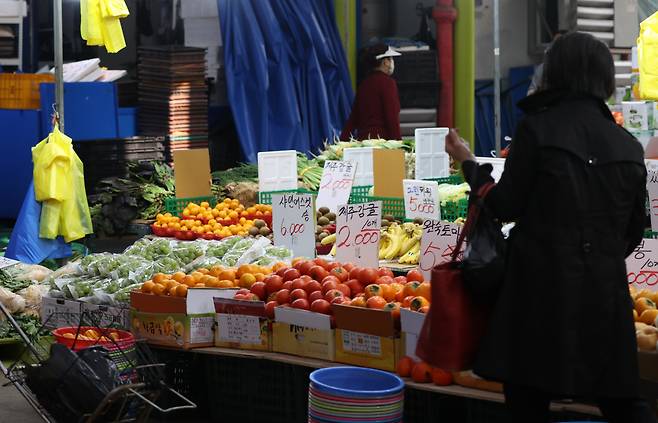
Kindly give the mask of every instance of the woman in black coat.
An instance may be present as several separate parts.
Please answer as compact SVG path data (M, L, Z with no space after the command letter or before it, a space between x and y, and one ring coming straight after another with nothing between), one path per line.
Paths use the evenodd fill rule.
M548 53L545 64L544 90L524 100L520 105L528 116L519 124L500 182L487 196L485 204L500 221L517 223L510 236L505 280L474 367L477 375L504 382L506 401L514 422L549 422L549 401L561 398L583 398L595 400L609 422L655 422L647 403L639 399L636 340L624 258L641 242L646 223L645 212L646 172L641 144L616 124L604 101L614 91L614 65L608 47L587 34L573 32L558 39ZM446 138L446 151L463 164L463 170L474 191L489 178L490 166L477 166L474 157L455 132Z

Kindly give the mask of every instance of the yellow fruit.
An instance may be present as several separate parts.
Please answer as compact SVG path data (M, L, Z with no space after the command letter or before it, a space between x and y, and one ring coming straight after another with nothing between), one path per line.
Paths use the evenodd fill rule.
M190 276L192 276L197 283L200 282L201 278L205 275L204 274L198 271L195 271L191 273Z
M204 201L205 202L201 202L200 205L201 207L206 208L210 207L209 203Z
M189 275L186 275L181 282L183 284L184 284L189 287L192 287L197 283L197 279L196 281L193 276Z
M171 279L175 280L177 282L182 283L182 282L186 275L182 272L175 272L171 277Z
M229 280L219 280L218 284L217 285L218 288L233 288L234 286L234 285L233 281Z
M177 290L178 286L180 286L179 284L171 286L168 290L168 292L170 296L175 297L177 296Z
M163 294L165 291L165 286L160 284L154 284L153 288L152 289L152 293L156 295L163 295Z
M178 297L185 298L187 295L188 286L184 285L180 285L176 287L176 296Z
M257 281L255 276L253 274L249 273L245 273L240 277L239 282L239 286L243 288L251 288L252 285Z

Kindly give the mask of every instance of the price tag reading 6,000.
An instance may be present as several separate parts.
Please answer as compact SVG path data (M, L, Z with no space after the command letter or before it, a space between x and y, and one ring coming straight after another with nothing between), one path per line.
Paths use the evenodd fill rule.
M378 257L381 222L381 212L382 204L380 200L376 202L344 205L338 206L336 236L336 260L340 262L351 262L358 266L365 267L378 267Z
M274 194L272 197L273 213L272 211L273 221L274 244L278 246L284 246L292 250L295 256L304 257L315 257L315 226L313 196L310 194Z
M430 280L431 276L431 271L434 266L450 261L457 243L462 227L456 224L430 219L426 219L423 224L423 231L421 241L421 249L420 254L419 267L426 280ZM460 260L463 253L464 244L458 258Z

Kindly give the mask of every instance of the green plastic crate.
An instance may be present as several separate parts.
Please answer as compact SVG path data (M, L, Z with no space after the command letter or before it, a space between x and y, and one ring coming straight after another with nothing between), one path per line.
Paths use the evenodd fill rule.
M650 231L652 230L647 230L646 232L645 230L644 238L651 239L658 239L658 232Z
M167 198L165 201L165 210L175 216L180 216L187 205L192 202L199 204L205 201L209 203L213 206L216 204L217 200L214 196L204 196L202 197L178 198Z
M447 221L453 222L459 218L466 218L468 210L468 198L463 198L456 202L452 201L446 202L446 204L441 206L441 214L442 220Z
M461 173L457 173L459 174L454 174L449 176L449 177L440 178L436 178L424 179L430 181L435 181L439 184L446 184L459 185L465 182L463 177Z

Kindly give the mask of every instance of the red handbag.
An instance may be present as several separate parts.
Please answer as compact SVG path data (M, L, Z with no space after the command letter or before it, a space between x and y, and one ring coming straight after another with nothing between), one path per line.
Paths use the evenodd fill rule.
M484 334L490 312L489 308L474 301L464 284L458 256L462 250L464 239L477 220L481 206L475 202L469 209L466 223L459 237L450 261L432 268L431 281L431 293L432 303L424 322L416 348L416 355L430 365L450 371L459 371L471 368L481 339ZM487 194L491 187L486 186L478 193L482 199Z

